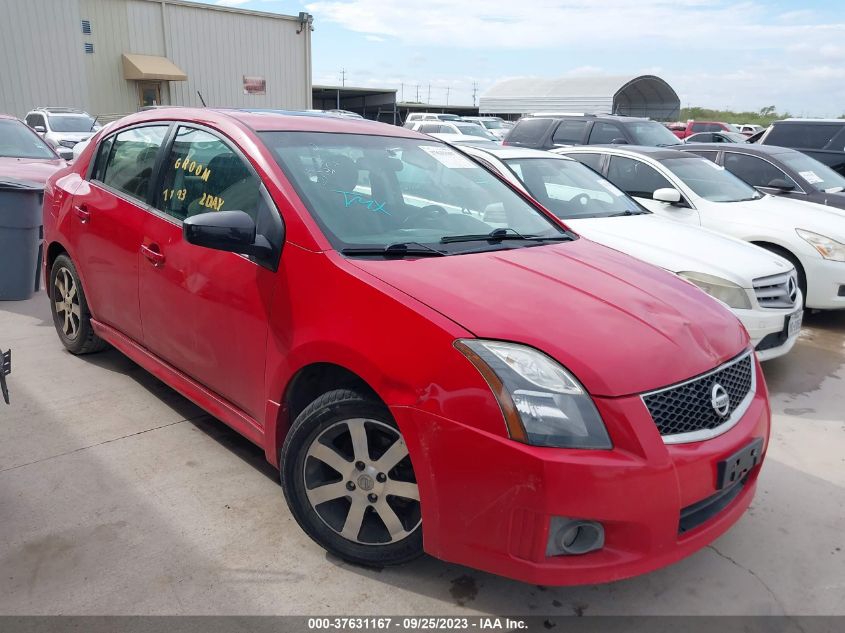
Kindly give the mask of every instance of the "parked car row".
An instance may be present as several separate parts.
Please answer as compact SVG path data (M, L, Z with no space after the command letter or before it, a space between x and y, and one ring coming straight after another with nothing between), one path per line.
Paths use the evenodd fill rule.
M180 108L133 114L98 132L73 165L50 178L44 197L45 273L57 336L72 354L94 353L110 344L263 448L268 460L279 467L283 490L295 520L316 543L346 560L369 565L399 564L423 553L536 584L576 584L615 580L665 566L705 546L736 522L752 500L769 437L770 411L759 362L748 332L725 305L742 294L755 309L764 301L785 302L769 309L791 325L801 308L793 268L780 258L716 234L663 220L594 171L563 157L516 148L462 151L412 130L349 118ZM680 240L691 249L705 239L721 262L682 257L662 241ZM654 267L623 250L664 258ZM710 161L676 152L682 159L720 169ZM756 278L780 277L758 288Z

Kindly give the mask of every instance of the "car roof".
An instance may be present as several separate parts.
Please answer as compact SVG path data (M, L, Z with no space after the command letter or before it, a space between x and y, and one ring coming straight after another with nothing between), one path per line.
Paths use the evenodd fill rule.
M499 146L495 147L476 147L476 149L502 160L524 158L550 158L568 160L574 160L567 156L552 153L545 151L526 148L514 147L504 147Z
M837 118L789 118L782 120L773 122L773 124L794 123L792 124L805 123L837 123L845 126L845 119Z
M679 157L678 150L649 146L627 145L602 145L574 146L566 148L566 153L573 152L595 153L610 152L617 153L621 155L628 153L644 155L658 161Z
M546 118L556 120L575 119L604 120L611 120L621 122L634 122L651 121L646 117L634 117L619 115L596 113L586 113L544 112L533 113L522 118L529 119L534 118L541 119Z
M689 149L711 150L724 149L754 155L766 156L773 155L791 153L798 153L797 150L776 146L753 144L740 143L730 144L720 143L689 143L682 146Z
M173 107L163 108L136 113L120 119L120 127L145 122L173 120L220 126L236 122L256 132L269 131L305 131L366 134L431 140L429 137L406 128L364 119L341 117L329 114L265 109L244 110L228 109Z

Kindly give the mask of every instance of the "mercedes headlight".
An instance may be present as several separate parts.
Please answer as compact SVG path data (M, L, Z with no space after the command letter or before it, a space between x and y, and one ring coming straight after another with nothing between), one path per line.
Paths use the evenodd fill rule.
M698 287L711 296L721 301L733 309L752 309L751 302L745 289L738 285L728 280L704 273L687 271L683 271L676 274Z
M531 445L564 448L611 449L612 445L604 424L590 396L574 376L550 357L531 347L507 342L477 339L462 339L455 342L455 347L468 358L488 382L501 407L511 438Z
M797 234L816 249L823 258L834 261L845 262L845 244L839 242L831 238L809 231L801 229L796 229Z

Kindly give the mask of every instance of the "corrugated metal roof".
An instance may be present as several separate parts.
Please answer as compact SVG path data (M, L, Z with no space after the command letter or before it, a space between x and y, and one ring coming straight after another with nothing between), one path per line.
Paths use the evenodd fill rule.
M676 93L666 81L653 75L628 75L606 76L576 76L544 79L532 77L513 78L498 82L480 97L480 113L516 113L523 114L541 111L556 111L598 113L613 113L664 119L676 117L680 107L680 101Z

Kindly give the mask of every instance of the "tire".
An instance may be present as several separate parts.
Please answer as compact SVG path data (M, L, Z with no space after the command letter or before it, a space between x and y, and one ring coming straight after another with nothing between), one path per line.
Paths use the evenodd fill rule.
M792 263L797 273L798 283L800 289L802 293L803 301L802 307L806 308L807 294L807 282L805 273L803 267L798 259L790 252L783 248L777 246L766 244L757 244L765 249L776 254Z
M423 553L419 494L410 459L402 435L385 406L354 391L339 389L323 394L300 413L287 436L280 454L280 472L285 498L295 519L308 536L329 552L351 563L377 567L406 563Z
M77 355L99 352L107 348L108 344L96 335L91 324L91 315L77 271L70 257L65 254L60 254L51 267L48 292L53 320L56 330L63 345L70 352Z

